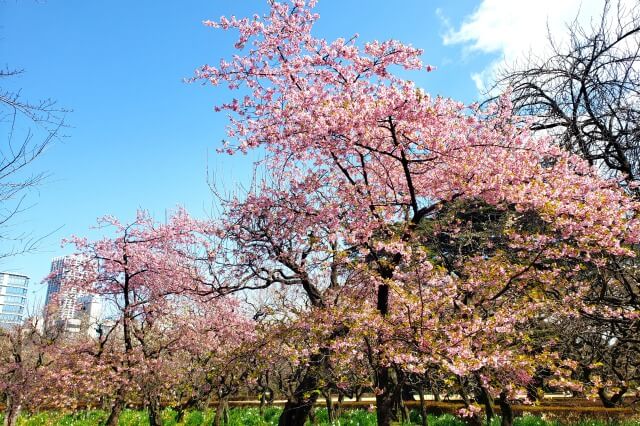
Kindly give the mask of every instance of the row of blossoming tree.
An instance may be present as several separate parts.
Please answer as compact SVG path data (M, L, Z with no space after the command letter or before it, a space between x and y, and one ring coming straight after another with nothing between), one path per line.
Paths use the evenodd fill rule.
M242 94L218 106L230 114L228 153L264 149L263 167L271 172L244 196L223 200L224 214L216 221L198 221L181 211L160 225L143 213L130 225L107 217L103 222L115 236L92 242L77 237L72 241L84 261L67 284L110 299L116 324L94 339L30 338L17 349L31 353L3 364L2 387L13 407L98 405L110 406L109 425L115 425L126 403L145 402L152 426L161 424L160 406L172 405L181 410L216 400L216 423L223 422L227 399L241 391L265 400L279 394L287 399L279 424L304 425L319 397L324 397L331 417L336 415L333 397L375 395L378 424L388 425L404 416L403 400L408 394L457 395L466 403L462 414L478 423L481 406L489 419L499 403L505 425L511 423L510 402L525 398L534 403L545 389L568 390L582 396L599 395L606 405L616 405L638 386L639 351L604 358L586 349L590 338L614 347L617 343L605 332L588 328L592 318L634 334L640 319L634 261L640 232L639 205L615 180L604 180L583 160L559 148L552 138L533 136L512 113L508 95L486 108L431 96L392 72L397 68L431 71L420 60L421 51L395 41L359 43L356 37L329 42L312 36L314 2L297 0L286 3L271 1L268 15L206 23L212 27L239 31L238 54L216 66L202 66L194 80L222 84ZM23 378L27 371L39 375L38 390Z

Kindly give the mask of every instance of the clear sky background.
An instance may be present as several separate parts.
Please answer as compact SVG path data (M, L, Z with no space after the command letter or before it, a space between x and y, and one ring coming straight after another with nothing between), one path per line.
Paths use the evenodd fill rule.
M98 238L100 232L90 229L98 217L109 213L126 221L132 219L139 208L147 209L159 220L178 205L186 207L196 218L216 214L214 198L209 190L207 170L228 190L251 177L251 162L260 154L232 157L214 152L224 136L225 114L213 113L213 106L230 95L223 89L184 83L202 63L214 64L233 53L233 37L228 33L202 26L201 21L226 15L247 16L267 10L265 0L128 0L99 1L95 0L0 0L0 67L25 69L24 75L10 81L0 81L3 90L21 90L23 98L33 101L44 98L54 98L61 107L68 108L66 138L53 144L31 167L32 172L48 172L50 178L28 195L27 203L33 206L14 219L12 232L45 237L35 252L2 260L0 270L31 276L30 305L42 303L47 286L39 283L49 271L51 258L71 252L59 245L62 238L74 234ZM479 90L504 61L511 62L531 49L543 55L547 25L562 40L564 23L579 14L586 23L599 12L603 0L540 0L535 3L515 0L367 0L321 0L316 8L321 17L313 33L329 39L359 34L361 42L394 38L424 49L424 61L437 67L436 72L411 75L426 91L468 102L479 99ZM0 144L7 137L0 134Z

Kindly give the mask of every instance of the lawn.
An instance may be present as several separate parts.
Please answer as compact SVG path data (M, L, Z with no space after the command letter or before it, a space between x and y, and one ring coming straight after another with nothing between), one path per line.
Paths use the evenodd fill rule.
M57 412L44 412L31 415L23 415L18 422L18 426L94 426L103 424L107 417L107 412L94 410L68 414ZM282 409L273 407L266 409L261 417L257 408L238 408L230 410L228 426L261 426L276 425ZM171 409L166 409L163 413L164 422L165 426L189 426L210 425L215 411L211 410L187 412L181 422L176 421L177 413ZM339 420L334 424L338 426L376 426L375 413L362 410L349 410L344 412ZM625 426L640 425L640 420L618 420L584 419L569 423L576 426ZM120 426L148 426L147 412L138 410L125 410L120 419ZM550 420L534 415L526 415L515 419L514 426L554 426L564 424L556 420ZM465 424L461 419L449 414L438 416L429 415L428 426L464 426ZM317 409L315 419L315 425L329 425L326 409ZM417 411L411 411L411 425L420 425L420 419ZM499 419L495 418L491 426L499 426ZM0 422L4 416L0 414Z

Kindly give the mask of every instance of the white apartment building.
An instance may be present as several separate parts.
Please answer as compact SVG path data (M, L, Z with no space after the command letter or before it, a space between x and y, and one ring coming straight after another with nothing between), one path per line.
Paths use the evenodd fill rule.
M0 273L0 327L10 327L14 325L22 325L27 305L27 291L29 279L27 276L9 273Z

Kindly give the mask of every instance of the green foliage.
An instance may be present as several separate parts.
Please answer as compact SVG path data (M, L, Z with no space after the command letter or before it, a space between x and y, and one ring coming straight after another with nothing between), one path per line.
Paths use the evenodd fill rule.
M18 419L17 426L47 426L57 424L62 416L60 413L48 412L43 412L32 415L28 417L22 416Z
M149 424L148 419L148 414L146 411L142 411L126 409L121 413L119 421L119 425L124 426L146 426Z
M409 419L412 424L421 424L421 416L419 411L417 410L411 410L409 414Z
M264 410L264 416L265 421L270 423L277 424L278 422L279 417L282 411L282 409L277 407L269 407Z
M264 417L260 416L258 408L247 408L245 409L233 409L229 410L229 426L243 425L250 426L264 426L277 424L278 417L280 410L278 410L278 414L273 416L268 422Z
M204 416L202 412L200 411L191 411L187 413L184 415L183 425L188 426L195 426L199 425L204 424Z
M164 410L162 414L162 418L164 426L175 426L178 424L176 419L178 412L171 408L168 408Z
M61 426L92 426L101 424L105 422L108 417L108 413L98 410L91 411L84 411L65 415L59 420L58 424Z
M530 415L523 415L525 416L514 418L514 426L550 426L557 425L557 422L553 421L546 420L538 416Z
M343 412L341 416L333 425L338 426L373 426L377 425L375 413L370 413L364 410L357 409L355 410L348 410ZM315 411L315 422L313 425L329 425L327 408L322 408ZM312 425L311 421L306 423L308 426ZM276 422L277 424L277 417Z
M438 416L428 415L428 422L429 426L465 426L465 424L460 418L455 416L451 414L445 414Z
M21 416L18 421L18 426L94 426L104 424L108 416L107 412L99 410L93 410L68 414L57 412L44 412ZM568 424L575 426L640 426L640 421L636 419L617 420L609 419L585 419L568 422L548 419L530 414L515 418L513 426L557 426ZM229 412L229 426L270 426L277 425L282 408L270 407L265 409L262 417L257 408L232 408ZM162 415L165 426L202 426L211 424L215 414L215 410L196 411L186 411L181 422L177 421L177 412L169 407L163 411ZM376 426L376 412L355 409L344 411L339 419L332 426ZM125 410L121 414L119 426L148 426L148 415L147 411ZM428 415L428 426L465 426L465 422L452 414L446 414L438 416ZM326 409L322 408L315 411L315 426L329 426L327 413ZM410 422L406 425L421 425L419 411L413 409L410 413ZM500 426L500 417L495 417L490 426ZM3 419L4 415L0 412L0 423Z

